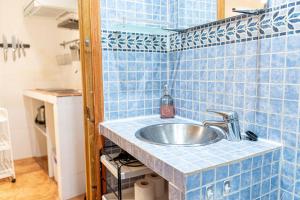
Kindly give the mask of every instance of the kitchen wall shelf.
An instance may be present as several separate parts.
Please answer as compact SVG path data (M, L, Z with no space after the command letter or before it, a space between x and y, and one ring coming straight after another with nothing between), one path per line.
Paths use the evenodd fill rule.
M6 109L2 108L0 108L0 158L0 179L7 178L11 178L11 181L14 182L16 181L13 159L11 141L10 131L8 119L8 113Z

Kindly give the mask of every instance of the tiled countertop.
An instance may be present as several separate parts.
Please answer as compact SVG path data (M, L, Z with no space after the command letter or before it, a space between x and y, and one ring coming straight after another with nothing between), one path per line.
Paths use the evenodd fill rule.
M100 124L100 133L115 143L166 179L181 188L183 183L179 183L180 181L184 182L184 178L189 175L205 170L233 162L267 152L281 147L281 145L277 143L273 143L265 140L260 140L256 142L245 141L237 142L228 141L224 139L219 142L205 146L194 146L190 147L178 146L167 146L151 144L140 140L135 137L135 132L139 129L149 125L164 123L196 123L193 121L181 118L167 119L161 119L157 116L147 116L149 117L135 118L130 118L122 120L108 121Z

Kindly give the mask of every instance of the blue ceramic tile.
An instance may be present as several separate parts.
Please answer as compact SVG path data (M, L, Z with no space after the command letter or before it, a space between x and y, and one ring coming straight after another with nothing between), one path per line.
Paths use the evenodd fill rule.
M280 193L280 199L283 200L288 200L293 199L293 195L289 192L281 190Z
M297 130L297 125L298 123L296 119L292 117L285 116L283 119L283 128L287 131L296 132Z
M266 179L268 180L264 180L262 183L261 195L267 194L270 190L270 179Z
M271 179L271 190L274 190L278 188L279 186L279 177L277 176L273 177Z
M296 157L296 153L294 149L286 147L284 147L283 150L283 159L290 162L295 162Z
M285 88L285 99L292 100L298 100L299 98L299 86L291 85L286 85Z
M290 51L300 50L300 46L299 43L300 39L299 35L291 35L287 37L287 49Z
M295 193L298 195L300 195L300 181L298 181L297 183L296 181L295 189Z
M215 170L207 170L209 171L204 171L202 174L202 185L206 185L214 181L215 179Z
M272 161L273 153L271 152L267 153L266 153L263 158L263 165L267 165L271 163Z
M258 184L254 185L251 189L252 199L255 199L259 197L260 195L260 184Z
M238 192L236 193L229 195L227 199L230 200L234 200L239 199L239 193Z
M300 57L299 53L288 53L287 55L287 59L286 61L287 67L291 68L294 67L300 67L299 61L300 63Z
M252 171L252 183L254 184L260 181L261 179L261 168L258 168Z
M279 162L275 162L277 163L273 163L272 166L272 175L275 175L279 173Z
M235 164L230 164L229 167L229 175L232 176L240 173L241 168L240 163L233 163Z
M292 192L294 188L294 184L292 180L289 178L282 176L280 182L280 187L286 191L291 192Z
M220 180L225 178L228 177L228 166L226 165L224 166L223 166L216 168L216 180Z
M250 198L250 188L246 188L246 189L241 190L240 195L240 199L243 200L249 200Z
M216 184L216 191L215 198L218 199L222 199L223 195L223 191L224 183L225 182L221 181L217 183Z
M273 166L269 165L265 165L267 166L263 166L262 173L262 177L263 179L270 178L271 172L271 167Z
M261 53L269 53L271 50L271 39L262 39L261 42Z
M276 114L270 114L269 117L269 126L275 128L279 129L280 127L281 129L281 116Z
M271 72L271 81L269 82L276 83L282 83L284 78L284 70L282 69L272 69Z
M240 188L240 176L238 175L239 176L234 176L231 181L231 187L232 191L238 191Z
M265 113L260 112L256 112L256 120L257 124L261 125L265 125L267 122L267 114Z
M273 161L279 161L280 157L280 152L281 154L280 150L275 150L273 154Z
M200 194L201 190L200 189L196 189L198 190L188 192L186 196L186 199L189 200L200 199L200 196L201 192Z
M246 173L242 173L241 176L241 187L243 188L248 187L251 183L251 172L244 172Z
M297 137L295 133L287 132L283 132L283 137L282 139L285 146L292 148L296 148L297 142Z
M285 55L281 53L276 53L278 54L272 54L272 59L271 64L272 68L283 68L285 65ZM290 64L292 63L290 62L289 62Z
M274 113L280 114L282 111L282 100L272 99L270 101L270 110L273 114Z
M273 98L282 98L283 96L283 86L281 85L271 85L270 88L270 97Z
M285 75L285 79L287 84L300 84L300 69L288 69L287 71L286 69Z
M276 38L273 38L272 41L272 52L284 52L286 47L286 38L284 37L280 37Z

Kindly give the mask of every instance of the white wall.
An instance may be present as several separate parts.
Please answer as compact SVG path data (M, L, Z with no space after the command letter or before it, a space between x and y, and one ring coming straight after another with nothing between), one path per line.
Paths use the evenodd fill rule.
M70 40L78 38L78 31L65 30L56 28L57 22L53 19L32 17L30 18L24 18L22 12L24 3L23 0L0 0L0 40L2 43L2 34L6 35L11 42L11 36L15 35L24 42L30 44L31 48L26 50L27 56L13 62L11 51L9 53L8 63L3 61L3 52L0 48L0 107L6 107L9 112L12 137L13 153L15 159L31 157L32 153L27 127L22 93L24 89L57 87L72 88L81 88L81 82L80 71L75 75L74 70L80 70L79 62L66 66L58 66L56 63L56 55L61 53L68 52L68 49L64 49L58 44L64 40Z

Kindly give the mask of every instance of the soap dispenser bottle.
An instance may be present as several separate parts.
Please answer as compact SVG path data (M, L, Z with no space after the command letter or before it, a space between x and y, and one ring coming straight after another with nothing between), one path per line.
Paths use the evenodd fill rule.
M174 118L175 114L175 110L173 98L169 95L168 89L168 85L165 85L164 88L163 95L160 100L160 117L163 118Z

